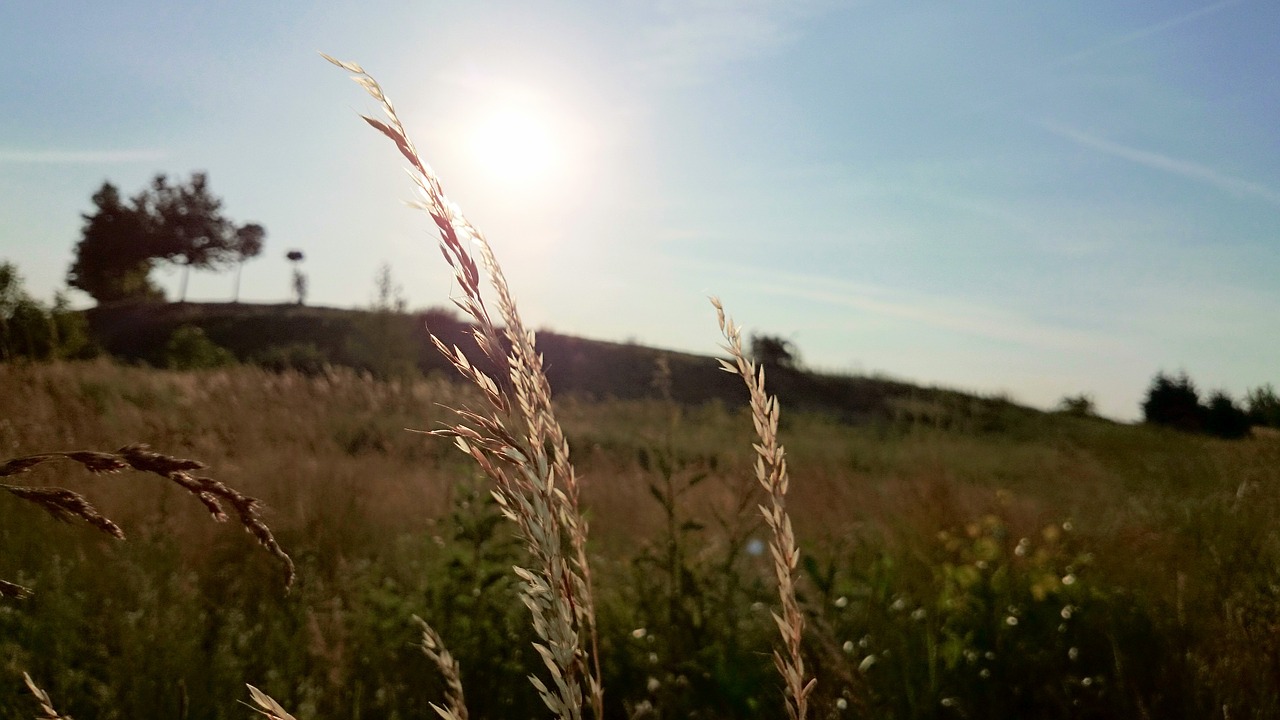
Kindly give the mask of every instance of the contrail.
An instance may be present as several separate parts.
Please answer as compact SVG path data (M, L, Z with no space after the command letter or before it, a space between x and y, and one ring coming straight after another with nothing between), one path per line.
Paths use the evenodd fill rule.
M102 150L79 151L75 150L12 150L0 149L0 164L55 164L68 165L152 162L161 159L166 155L163 151L150 149Z
M1262 184L1227 175L1207 166L1155 152L1131 147L1091 135L1077 129L1055 123L1051 121L1040 121L1039 125L1047 131L1083 146L1158 170L1211 185L1236 195L1246 195L1256 197L1280 208L1280 192Z
M1052 65L1059 66L1072 63L1111 48L1131 43L1144 38L1161 33L1169 29L1221 11L1233 6L1241 4L1244 0L1220 0L1220 1L1179 16L1127 33L1116 36L1100 43L1062 58Z

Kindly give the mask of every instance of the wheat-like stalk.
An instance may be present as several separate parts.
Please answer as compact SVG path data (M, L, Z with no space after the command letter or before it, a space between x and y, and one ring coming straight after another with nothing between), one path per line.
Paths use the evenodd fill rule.
M212 478L194 475L192 471L206 468L205 464L197 460L183 459L154 452L146 444L130 444L113 453L96 451L64 451L35 454L12 459L0 464L0 478L24 473L43 463L58 460L71 460L94 474L110 474L129 469L155 474L168 479L196 497L219 523L229 518L221 505L225 502L232 507L241 523L285 568L286 588L292 585L296 570L291 558L276 541L271 530L259 517L260 502ZM59 521L68 522L78 518L107 534L120 539L125 537L123 530L99 512L83 495L67 489L52 487L34 487L0 483L0 489L20 499L36 504ZM18 596L29 594L31 590L0 580L0 596Z
M59 714L53 706L51 698L48 693L36 685L34 681L28 673L24 672L23 677L25 683L28 689L35 697L40 706L40 715L37 716L37 720L72 720L71 716L64 716Z
M248 706L269 720L297 720L277 702L273 698L252 685L246 685L249 691L252 700L258 707Z
M748 388L753 422L760 443L753 445L757 455L755 467L757 478L769 496L769 505L759 507L772 533L770 544L782 613L772 613L781 635L783 651L774 651L775 664L784 681L788 716L792 720L804 720L807 714L807 701L817 679L806 679L802 651L804 619L796 599L795 581L799 552L786 508L786 496L789 482L784 449L778 440L779 405L776 396L768 396L764 389L765 371L746 357L743 350L740 330L726 314L718 298L712 298L722 333L727 341L723 347L732 355L733 361L720 360L723 370L741 376Z
M415 615L413 619L422 631L421 648L426 656L436 664L446 682L446 708L431 702L431 707L445 720L469 720L461 678L460 666L447 649L438 633L423 619Z
M480 389L488 407L482 412L458 408L459 423L434 434L450 437L460 449L472 457L495 484L494 495L504 515L514 522L534 560L532 569L514 569L523 582L522 599L529 609L539 642L534 644L551 676L550 686L538 677L529 677L548 707L560 718L582 718L583 684L595 719L603 718L603 705L593 593L586 551L587 525L580 512L578 480L570 460L568 443L551 407L551 392L532 333L525 328L500 267L485 237L444 194L439 178L420 156L379 84L358 65L323 55L328 61L354 74L354 78L380 105L386 121L364 116L365 121L392 140L406 160L421 199L413 205L428 212L439 232L441 249L463 294L453 302L474 321L474 340L498 379L474 364L457 346L450 348L434 338L437 346L460 373ZM502 329L498 327L482 294L482 271L494 291Z

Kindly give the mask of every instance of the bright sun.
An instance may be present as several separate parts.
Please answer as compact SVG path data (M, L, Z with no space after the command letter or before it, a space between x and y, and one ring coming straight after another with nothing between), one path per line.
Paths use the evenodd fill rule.
M513 184L547 181L558 170L563 150L549 123L537 113L520 108L508 108L495 112L475 127L472 137L472 149L487 174L494 179Z

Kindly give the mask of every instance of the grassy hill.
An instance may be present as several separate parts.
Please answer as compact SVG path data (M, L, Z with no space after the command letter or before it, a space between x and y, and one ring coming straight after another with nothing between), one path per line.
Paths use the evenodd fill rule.
M214 522L183 488L146 476L96 477L68 463L43 465L3 481L80 491L129 534L123 544L83 526L59 525L22 498L0 491L0 578L34 589L31 599L0 598L0 683L32 673L65 713L81 717L240 718L244 682L262 687L302 718L428 717L445 688L416 647L415 614L430 619L460 663L473 717L531 717L544 711L525 675L540 662L511 567L526 560L472 463L446 439L423 434L483 400L439 360L425 329L465 348L468 328L445 312L408 315L289 306L175 304L97 308L87 314L97 342L118 360L0 364L0 470L6 458L55 449L113 449L134 441L209 464L207 474L265 502L265 519L298 566L298 583L286 594L279 564L243 533ZM1023 408L1004 401L871 378L833 377L775 368L768 379L782 399L782 431L792 478L787 505L802 552L799 598L806 617L804 656L817 681L813 718L1270 718L1280 713L1280 437L1265 433L1237 442ZM781 705L772 663L774 583L762 526L745 390L711 358L540 333L589 523L608 717L756 718ZM199 371L158 370L178 329L193 326L244 362ZM32 716L29 696L0 693L0 720ZM318 367L262 367L289 358L321 359ZM669 368L669 395L654 386L662 364Z
M468 326L446 310L409 314L290 305L174 303L99 307L86 311L91 331L99 345L114 357L163 367L166 343L179 326L201 327L208 338L243 361L268 361L300 356L385 376L408 366L425 373L454 373L429 339L429 331L448 345L472 349ZM555 393L600 399L634 399L658 396L653 381L661 357L670 369L669 396L681 404L698 405L714 400L733 406L741 401L741 382L722 371L711 357L542 332L537 339ZM769 368L769 387L790 410L824 413L845 422L890 421L928 422L941 426L960 424L1000 430L1038 413L1000 398L986 398L880 378L816 374L788 368Z

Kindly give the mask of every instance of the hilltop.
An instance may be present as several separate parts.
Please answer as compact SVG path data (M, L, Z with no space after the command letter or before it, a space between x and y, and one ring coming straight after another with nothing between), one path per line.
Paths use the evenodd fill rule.
M469 325L448 310L436 309L410 313L303 306L291 304L199 303L138 303L96 307L86 311L91 333L101 349L124 361L164 365L166 344L179 327L194 326L241 361L300 368L326 363L388 376L411 366L424 374L454 372L429 339L432 333L448 345L458 345L474 357ZM696 405L716 401L732 406L743 401L741 381L721 370L713 357L541 331L536 336L553 390L559 396L628 400L658 396L655 378L661 358L670 370L670 397L681 404ZM769 386L789 410L821 413L847 423L900 420L947 426L958 423L978 429L1000 430L1017 418L1042 413L1001 398L990 398L878 377L824 374L786 367L769 367Z

